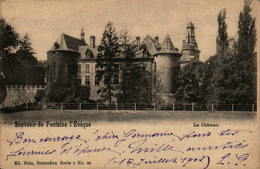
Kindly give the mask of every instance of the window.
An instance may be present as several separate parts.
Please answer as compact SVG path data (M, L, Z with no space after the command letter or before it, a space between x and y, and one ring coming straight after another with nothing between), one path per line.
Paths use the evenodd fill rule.
M87 49L85 53L85 54L87 57L88 58L94 58L93 52L89 49Z
M77 72L80 73L81 73L81 64L78 64L77 68Z
M97 75L95 75L95 85L99 85L99 81L97 77Z
M90 76L85 76L85 85L90 86Z
M85 73L90 73L90 64L85 64Z

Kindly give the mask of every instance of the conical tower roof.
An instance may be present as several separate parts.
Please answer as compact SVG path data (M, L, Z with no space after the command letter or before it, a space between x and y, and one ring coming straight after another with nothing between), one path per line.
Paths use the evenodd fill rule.
M163 42L161 49L158 53L178 53L177 49L175 48L174 48L173 44L169 35L167 34Z

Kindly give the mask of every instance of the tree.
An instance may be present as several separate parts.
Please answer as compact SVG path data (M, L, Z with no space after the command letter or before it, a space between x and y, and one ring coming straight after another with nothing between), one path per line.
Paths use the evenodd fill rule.
M12 26L7 23L2 19L0 22L0 56L3 60L0 66L0 71L2 71L5 76L5 84L18 84L22 85L30 83L31 84L44 84L45 69L42 64L35 58L34 54L29 37L27 34L24 37L20 38L18 34Z
M227 30L227 25L225 21L226 17L226 10L222 9L219 13L217 18L218 22L218 34L216 42L217 46L216 57L209 62L207 63L210 63L211 69L215 69L212 72L212 78L210 84L210 88L211 102L214 103L218 104L220 103L224 103L225 96L227 92L229 86L225 86L225 81L228 75L227 72L229 70L227 70L229 66L227 62L226 62L228 58L229 44Z
M30 81L30 84L44 84L44 76L45 74L43 65L37 61L37 60L34 56L33 50L31 46L30 40L28 35L26 35L22 38L19 37L19 35L11 25L7 23L4 19L0 19L0 77L1 86L0 90L1 94L1 103L6 95L5 84L16 84L20 85L27 84L26 82Z
M146 67L141 65L139 64L141 63L133 63L127 67L127 69L122 70L122 80L120 84L121 84L122 92L118 95L118 99L119 103L124 103L122 104L130 103L149 104L151 100L151 83L150 78L151 80L151 76L150 72L146 71Z
M112 83L118 78L119 68L118 63L116 63L114 59L118 57L120 52L119 48L118 37L114 27L112 23L110 21L106 26L101 40L101 44L98 47L97 63L96 67L97 71L96 70L97 79L98 81L102 81L103 82L100 89L98 91L103 99L104 100L109 102L109 104L112 104L112 99L117 93L117 88L115 84Z
M4 19L0 19L0 94L0 102L1 104L4 100L6 96L6 92L5 85L7 83L6 74L6 66L5 62L10 54L12 50L16 48L18 43L18 35L14 30L14 28L10 25L6 23ZM6 65L9 66L11 65ZM15 63L14 61L13 63Z
M132 79L131 81L134 72L133 71L133 64L132 59L135 55L134 52L133 47L134 46L130 45L129 40L130 38L126 29L124 30L122 30L120 35L119 39L120 55L121 53L123 60L121 64L120 62L120 79L121 77L120 84L120 89L121 89L118 95L117 94L118 101L124 104L124 106L127 102L130 103L131 103L132 98L130 95L136 94L131 91L131 90L133 86L132 82L134 81Z
M71 103L76 102L76 92L75 94L74 86L70 84L64 85L62 83L58 82L53 82L55 83L49 83L47 84L46 99L48 102L63 103Z
M222 9L219 13L218 16L217 21L218 19L218 35L216 40L217 48L216 46L217 50L217 54L221 59L221 57L225 57L227 55L228 47L229 47L228 44L228 38L227 29L227 25L225 21L226 17L226 9Z
M15 31L13 27L7 23L6 22L4 19L0 19L0 48L1 56L4 57L5 57L7 53L8 55L13 49L17 48L18 42L19 44L18 37L18 33L16 32Z
M151 73L147 71L147 65L144 63L135 61L136 46L131 43L130 42L130 37L126 29L125 29L123 30L122 30L119 37L120 53L121 62L120 63L120 79L119 92L117 96L118 103L124 104L129 103L148 104L150 103L152 98L151 77Z
M238 54L240 59L244 59L248 60L254 57L255 51L254 51L256 43L256 33L255 22L255 18L251 16L251 12L252 10L250 4L251 6L251 0L245 0L244 3L243 11L241 12L240 12L238 24L238 29L239 27L238 34Z
M177 103L183 104L187 104L194 103L202 104L206 102L206 94L204 80L205 82L205 75L204 73L206 64L202 62L198 62L194 61L187 64L184 68L180 70L178 78L178 86L179 86L176 92L176 99Z
M238 36L238 41L236 41L227 37L225 20L226 14L224 11L221 11L218 16L218 21L219 25L217 43L217 53L214 57L210 58L207 62L210 68L207 73L211 79L207 82L208 84L209 97L212 102L219 104L249 104L256 103L256 53L254 52L256 40L255 18L252 17L250 13L251 11L251 0L245 0L244 5L243 11L240 13L238 27L239 25ZM231 45L231 41L233 44Z
M236 93L235 97L240 99L239 102L242 103L256 103L256 71L257 73L256 64L256 54L255 49L256 41L256 37L255 18L251 16L251 0L245 0L243 10L244 11L240 12L238 26L239 30L238 31L238 40L237 44L238 48L236 59L237 65L238 65L237 69L239 70L239 75L241 79L238 88L236 89L241 91Z
M19 63L21 65L19 69L22 74L21 76L22 78L20 83L23 84L44 84L45 69L43 64L39 62L38 61L34 56L34 54L35 54L31 45L30 39L28 34L25 34L23 38L19 40L19 47L16 53L16 56Z

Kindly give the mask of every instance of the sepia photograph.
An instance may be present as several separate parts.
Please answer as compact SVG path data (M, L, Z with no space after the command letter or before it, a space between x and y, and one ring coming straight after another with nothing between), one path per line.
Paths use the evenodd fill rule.
M259 130L257 112L259 108L257 100L259 77L258 73L259 32L259 0L141 0L0 0L0 151L0 169L26 168L91 168L95 169L112 168L149 168L228 169L232 168L256 169L260 168Z

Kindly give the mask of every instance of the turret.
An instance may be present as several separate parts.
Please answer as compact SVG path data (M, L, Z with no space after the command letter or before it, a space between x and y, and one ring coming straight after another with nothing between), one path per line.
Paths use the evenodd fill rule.
M156 82L161 82L161 86L162 93L160 94L162 98L166 104L171 104L175 102L174 96L173 94L175 93L177 86L176 81L177 83L177 74L179 66L179 61L180 55L177 48L175 48L173 44L169 35L166 35L166 36L161 46L161 49L156 52L154 59L156 66L155 68Z
M195 30L194 23L193 25L190 21L190 24L189 22L186 28L187 33L186 34L186 40L184 40L188 43L196 44L197 45L195 38L194 28Z
M181 67L185 66L188 63L193 60L195 61L199 61L199 55L200 51L198 50L198 46L195 37L195 28L194 24L190 22L190 23L187 24L186 31L186 37L184 41L183 39L183 43L181 52L182 54L180 62L181 62Z

